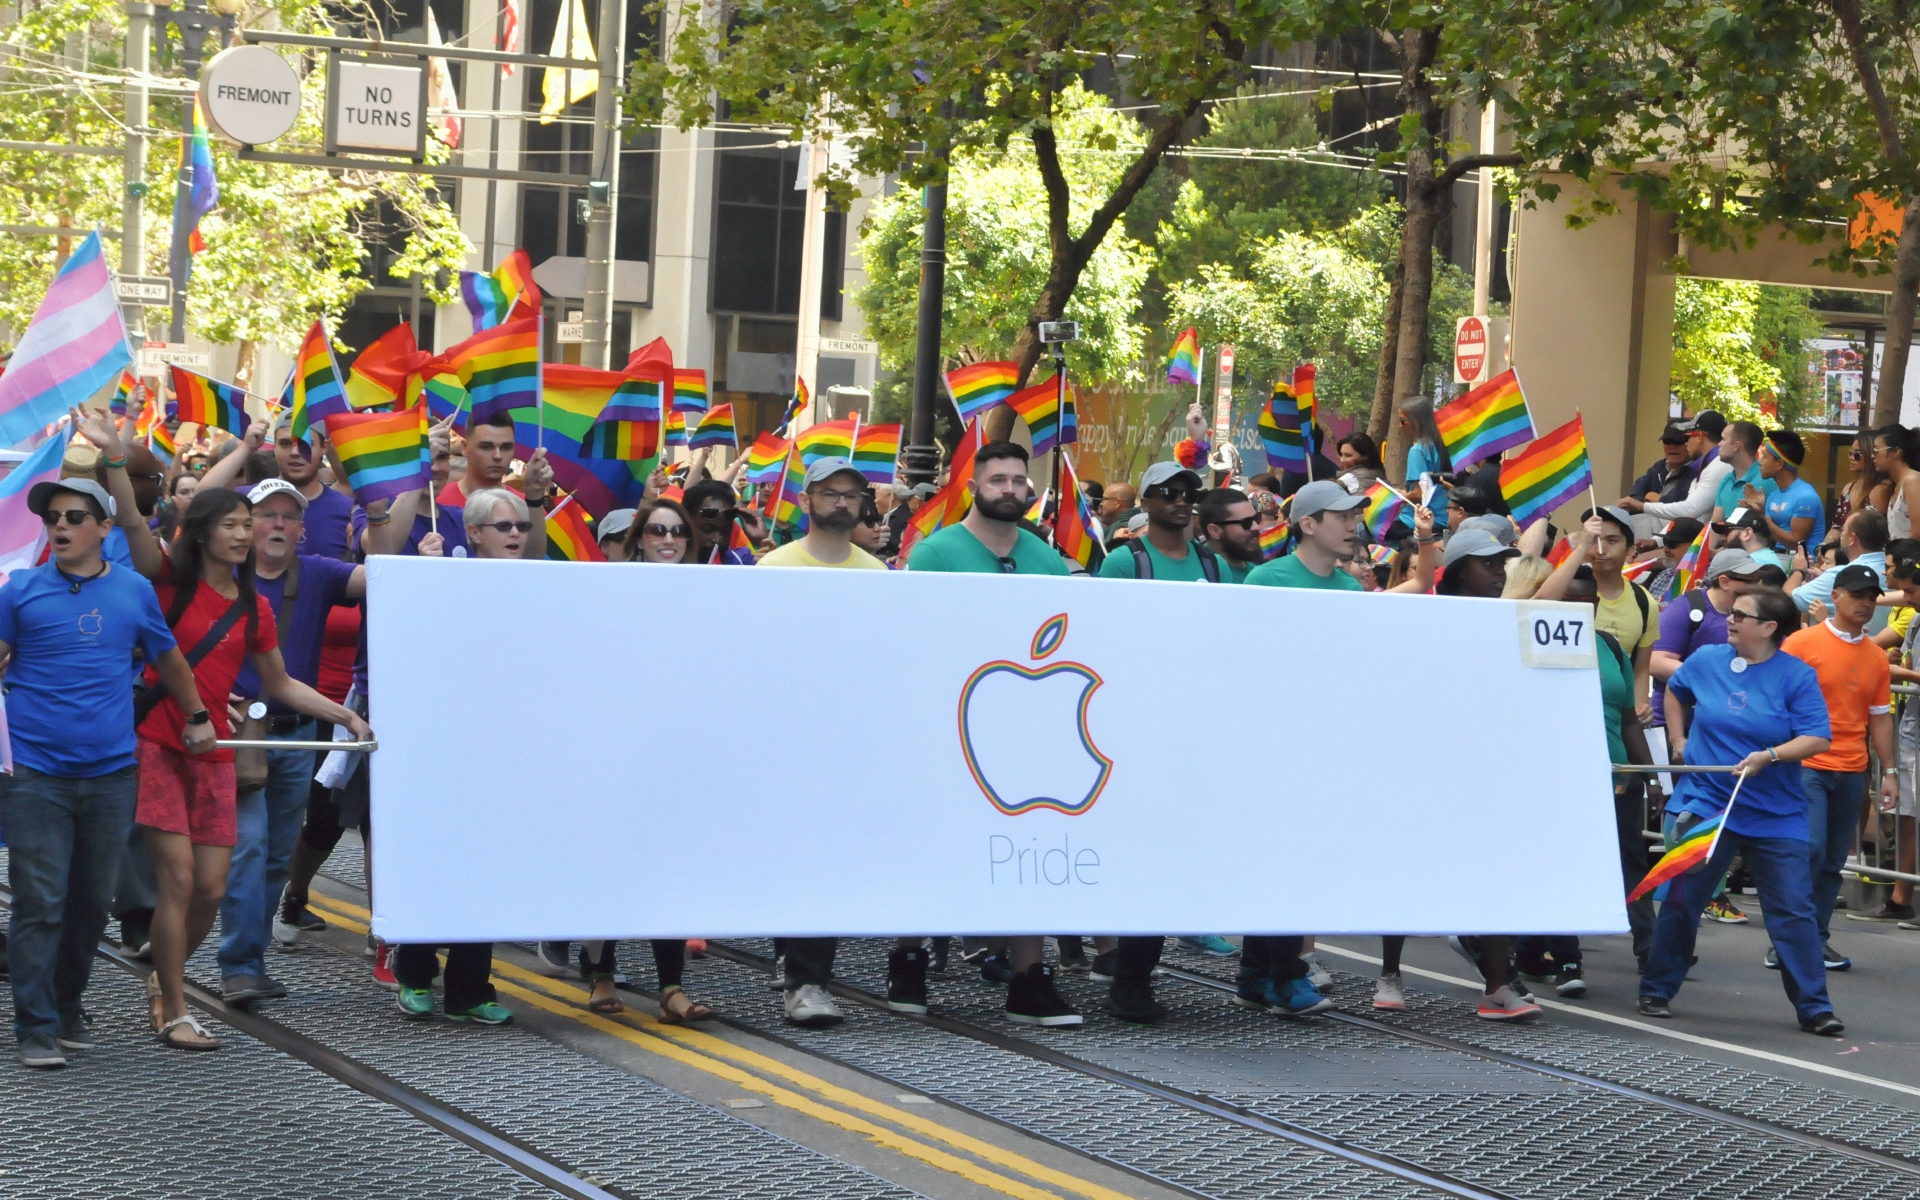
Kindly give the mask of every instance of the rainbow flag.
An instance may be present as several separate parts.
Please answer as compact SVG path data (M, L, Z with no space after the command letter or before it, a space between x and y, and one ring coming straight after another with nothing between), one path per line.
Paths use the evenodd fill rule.
M122 370L115 394L109 402L109 412L118 418L127 415L130 406L136 408L145 400L146 386L129 370Z
M1265 560L1279 556L1290 531L1289 525L1284 520L1259 531L1259 543Z
M750 556L756 557L753 543L738 520L731 522L727 551L744 551Z
M427 408L418 404L396 412L334 413L326 417L326 429L357 502L364 506L432 485Z
M197 97L193 102L192 134L181 142L179 166L180 178L190 181L188 189L176 191L173 218L176 225L184 225L190 230L188 240L188 260L186 264L170 263L170 272L178 278L183 270L190 277L192 255L205 251L205 242L199 230L200 220L218 205L220 193L211 152L210 136L202 115L201 106Z
M1661 857L1628 895L1627 902L1632 903L1661 885L1705 863L1712 856L1726 814L1724 810L1693 827L1683 839Z
M902 436L902 426L898 424L864 425L858 431L851 459L866 479L877 485L890 484L896 479L898 457Z
M251 421L245 410L246 392L174 366L169 368L180 421L194 423L204 427L218 427L243 438Z
M802 466L809 466L819 459L829 457L852 458L857 418L844 419L816 423L798 434L794 440Z
M365 409L394 404L406 394L410 376L430 362L434 356L419 350L411 326L401 322L379 336L362 351L349 368L344 390L350 405L355 409Z
M1306 430L1310 441L1312 426L1317 420L1317 403L1314 390L1317 374L1316 366L1310 362L1296 366L1292 378L1292 390L1301 417L1302 427Z
M1270 400L1259 416L1258 425L1269 466L1273 470L1310 471L1310 432L1303 430L1299 408L1289 383L1280 382L1275 384Z
M712 446L725 446L731 451L736 451L738 446L731 403L718 405L707 411L701 418L697 428L688 439L689 450ZM681 394L676 384L675 403L678 407ZM683 422L686 410L677 410L676 414Z
M1024 516L1024 520L1038 524L1044 514L1049 491L1035 491L1032 502Z
M536 317L514 319L480 332L450 348L443 357L469 393L469 424L486 424L492 415L520 408L539 408L541 394L540 320Z
M118 378L133 363L127 335L97 230L87 234L54 277L0 376L0 446L16 446L36 436Z
M688 436L685 424L685 413L676 410L667 414L664 423L664 445L668 447L684 447L688 445Z
M1389 531L1405 512L1407 505L1405 500L1382 482L1376 481L1369 485L1364 495L1367 503L1362 515L1376 542L1384 541Z
M746 472L747 481L756 486L776 483L780 478L790 441L771 433L764 432L759 434L749 451Z
M674 368L673 373L673 410L684 413L706 412L709 408L709 397L706 373L704 369L690 368Z
M516 455L527 460L542 440L558 486L596 518L615 508L637 506L656 462L655 458L619 459L593 455L594 425L615 408L611 394L633 379L633 375L558 364L543 369L549 389L539 415L522 409L515 412ZM569 386L583 382L595 385L586 396ZM653 394L642 389L643 398Z
M1383 566L1391 567L1398 557L1399 551L1387 546L1376 543L1368 546L1367 551L1371 564L1376 567Z
M150 451L163 467L170 467L174 462L177 455L177 448L172 436L164 422L155 421L151 427L148 437Z
M547 559L560 561L604 563L608 561L597 541L583 509L573 501L570 495L548 512L545 521L547 537Z
M526 317L535 315L541 306L541 292L533 277L529 256L524 249L516 250L490 274L461 271L461 293L472 317L473 330L479 332L499 326L513 316ZM523 311L515 314L516 305Z
M584 435L578 439L582 458L616 460L640 465L650 475L661 447L661 381L619 373L558 364L546 369L544 396L546 408L588 422Z
M1500 486L1513 520L1523 528L1536 518L1543 517L1593 484L1581 417L1577 415L1572 421L1534 441L1524 452L1500 465Z
M1677 563L1671 599L1699 587L1704 580L1710 561L1706 553L1706 549L1710 526L1704 525L1695 540L1690 544Z
M1069 383L1065 405L1061 415L1057 444L1061 446L1076 444L1078 440L1077 431L1076 400L1073 386Z
M1189 327L1176 338L1166 360L1166 377L1169 384L1193 386L1199 382L1199 364L1200 348L1196 328Z
M408 377L405 402L410 405L424 396L428 405L430 418L437 422L459 417L468 403L468 395L458 376L442 365L429 366L426 372L416 372ZM455 419L454 426L464 432L464 421Z
M350 411L333 356L330 341L322 322L314 321L295 356L290 389L292 432L297 439L307 439L311 429L329 416Z
M1099 545L1092 534L1091 517L1071 459L1063 453L1060 457L1062 502L1056 506L1053 531L1056 548L1066 557L1076 562L1084 569L1090 570ZM1073 496L1073 504L1063 503L1066 496Z
M796 376L795 392L775 432L780 435L784 436L795 418L811 401L804 379Z
M1062 442L1061 408L1059 402L1059 379L1055 377L1018 391L1008 398L1007 403L1026 423L1032 438L1032 455L1036 458L1048 453ZM1070 403L1068 421L1072 420Z
M1005 361L984 361L967 365L946 373L943 378L963 424L1012 396L1016 389L1020 371L1016 363Z
M150 393L134 421L134 433L137 438L148 438L156 422L155 397Z
M796 440L785 458L782 476L778 490L773 519L776 524L806 526L806 514L800 510L799 499L804 489L805 466Z
M1459 473L1508 449L1526 444L1537 436L1517 373L1512 368L1433 413L1454 470Z
M984 444L984 424L977 416L968 426L950 462L948 482L941 490L927 500L910 519L901 539L901 554L906 554L915 542L945 526L959 522L965 515L971 505L971 482L974 458L980 446Z

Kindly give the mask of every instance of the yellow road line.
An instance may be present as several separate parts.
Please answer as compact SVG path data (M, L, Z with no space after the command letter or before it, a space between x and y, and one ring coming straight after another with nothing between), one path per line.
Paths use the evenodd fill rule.
M542 1008L766 1096L785 1106L866 1137L890 1148L1009 1195L1046 1198L1055 1195L1009 1179L941 1151L762 1080L717 1059L729 1059L804 1088L838 1104L875 1116L997 1165L1092 1200L1127 1200L1126 1193L1103 1187L990 1143L958 1132L932 1120L904 1112L774 1059L689 1027L663 1025L655 1018L630 1010L618 1019L577 1008L584 991L557 992L555 981L496 957L493 963L498 988ZM312 894L308 902L358 932L365 932L368 910L337 898Z

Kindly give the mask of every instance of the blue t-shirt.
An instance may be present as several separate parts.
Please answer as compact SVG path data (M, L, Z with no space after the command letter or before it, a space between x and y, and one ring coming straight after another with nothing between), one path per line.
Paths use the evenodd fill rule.
M1811 517L1814 522L1812 530L1804 544L1809 547L1817 547L1823 539L1826 528L1824 505L1818 491L1804 479L1796 477L1790 485L1771 494L1766 501L1766 515L1773 524L1784 530L1791 530L1794 518Z
M1758 750L1775 747L1797 736L1831 737L1826 703L1814 669L1801 660L1779 651L1765 661L1734 672L1735 651L1731 645L1701 647L1668 682L1668 689L1693 706L1684 759L1691 764L1733 765ZM1758 838L1808 841L1808 802L1802 787L1799 763L1771 764L1746 779L1725 825L1730 832ZM1676 796L1683 811L1709 816L1725 809L1736 779L1732 774L1689 773L1676 776Z
M1762 478L1757 460L1743 473L1730 472L1721 480L1714 503L1720 508L1723 518L1732 513L1735 508L1742 506L1744 489L1748 485L1754 486L1769 498L1777 491L1777 486L1772 480Z
M133 567L126 532L116 523L109 531L101 547L102 557L107 561L126 568L132 573Z
M76 595L53 563L13 572L0 591L0 640L14 648L6 679L6 711L15 762L48 775L72 779L95 778L134 765L136 748L130 663L136 649L151 663L176 645L150 582L130 569L111 565L104 575L83 584Z
M1405 475L1409 491L1417 497L1420 477L1425 473L1442 473L1440 453L1424 441L1416 441L1409 447ZM1447 520L1448 494L1444 487L1436 487L1432 508L1437 528L1445 528Z
M255 577L255 589L272 609L286 670L291 678L313 687L317 684L319 662L329 611L336 605L347 603L346 593L355 565L319 555L301 554L296 598L289 612L284 605L286 573L270 580ZM235 693L251 699L259 696L261 683L249 660L243 666L234 686ZM276 701L268 702L271 715L290 715L292 711Z

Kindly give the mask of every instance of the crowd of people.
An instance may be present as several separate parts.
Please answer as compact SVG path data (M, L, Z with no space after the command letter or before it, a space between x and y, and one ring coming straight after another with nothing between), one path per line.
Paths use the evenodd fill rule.
M1622 894L1648 874L1650 828L1672 847L1716 821L1722 832L1711 860L1628 907L1643 1015L1670 1018L1701 920L1748 921L1725 884L1732 869L1758 889L1776 968L1804 1029L1840 1034L1825 975L1850 965L1829 940L1842 871L1873 806L1897 818L1902 870L1910 872L1920 755L1920 712L1893 717L1891 683L1912 680L1920 556L1908 515L1920 492L1913 433L1890 426L1855 447L1855 476L1830 514L1799 473L1805 448L1794 434L1701 413L1664 431L1664 456L1616 503L1589 508L1563 539L1544 521L1516 527L1488 470L1454 473L1426 401L1407 401L1398 415L1411 442L1406 479L1430 499L1376 539L1363 517L1368 487L1388 474L1378 444L1361 432L1340 439L1307 470L1220 480L1191 445L1130 480L1085 484L1086 518L1099 550L1087 566L1057 550L1026 448L992 440L972 453L965 517L915 539L910 519L938 490L930 483L876 489L849 459L825 456L805 466L799 524L775 525L739 485L742 461L710 477L704 452L652 481L641 504L601 515L593 532L609 562L1060 575L1489 599L1532 598L1592 605L1599 631L1600 727L1615 765L1724 765L1730 772L1613 775ZM14 769L0 787L14 898L8 954L21 1062L51 1068L95 1043L82 1004L94 947L114 917L126 952L153 963L147 994L154 1037L182 1051L220 1046L185 1004L184 966L216 926L222 998L240 1008L287 995L267 952L326 926L307 904L315 875L349 829L374 853L366 754L215 749L231 738L307 743L372 739L364 618L367 555L542 558L557 494L544 451L517 459L511 418L431 431L433 487L361 507L319 432L297 438L288 420L253 422L248 436L164 466L101 412L75 411L75 427L96 455L28 496L48 530L48 559L0 585L0 628ZM1006 989L1006 1019L1050 1028L1082 1023L1055 972L1106 982L1109 1014L1142 1025L1167 1016L1152 987L1166 939L1059 936L1050 961L1045 937L962 938L960 963ZM491 987L492 944L390 946L368 937L372 973L407 1017L500 1026L513 1018ZM1485 982L1478 1015L1499 1022L1539 1015L1530 984L1570 997L1586 993L1578 938L1480 933L1449 939ZM1256 1012L1303 1017L1332 1006L1310 936L1183 935L1200 952L1238 959L1236 1002ZM844 1019L831 991L836 938L784 938L775 943L786 1019L827 1027ZM926 1013L929 975L953 970L948 936L901 936L888 953L887 1005ZM552 970L579 970L594 1012L620 1012L612 941L539 945ZM677 1024L714 1015L683 986L687 941L652 941L662 1020ZM1374 1006L1405 1008L1400 937L1386 936ZM1870 918L1916 926L1907 885Z

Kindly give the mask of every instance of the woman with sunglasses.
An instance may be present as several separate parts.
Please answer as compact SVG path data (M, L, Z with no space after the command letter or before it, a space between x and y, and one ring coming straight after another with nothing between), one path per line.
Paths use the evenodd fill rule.
M1838 501L1829 527L1836 530L1844 527L1847 517L1862 508L1871 508L1885 515L1894 485L1874 464L1870 437L1860 437L1848 448L1848 464L1853 477L1845 486Z
M622 549L624 562L685 563L693 561L694 539L694 524L686 509L676 501L664 497L643 501L638 508Z
M1809 806L1798 763L1830 748L1831 730L1826 703L1814 668L1779 648L1802 621L1792 598L1776 588L1759 587L1736 596L1727 614L1727 644L1700 648L1668 679L1665 696L1667 738L1672 763L1739 766L1739 772L1679 774L1675 797L1681 807L1674 838L1681 841L1700 821L1722 818L1716 849L1703 867L1677 877L1659 913L1639 997L1639 1012L1648 1017L1671 1018L1670 1003L1687 975L1702 914L1733 857L1739 854L1758 888L1767 929L1780 961L1782 983L1805 1031L1832 1037L1845 1031L1827 994L1825 961L1818 927L1809 854Z
M1912 513L1920 510L1920 474L1913 465L1916 454L1913 432L1897 424L1890 424L1874 431L1871 438L1872 467L1890 482L1890 494L1884 511L1890 539L1912 537Z

